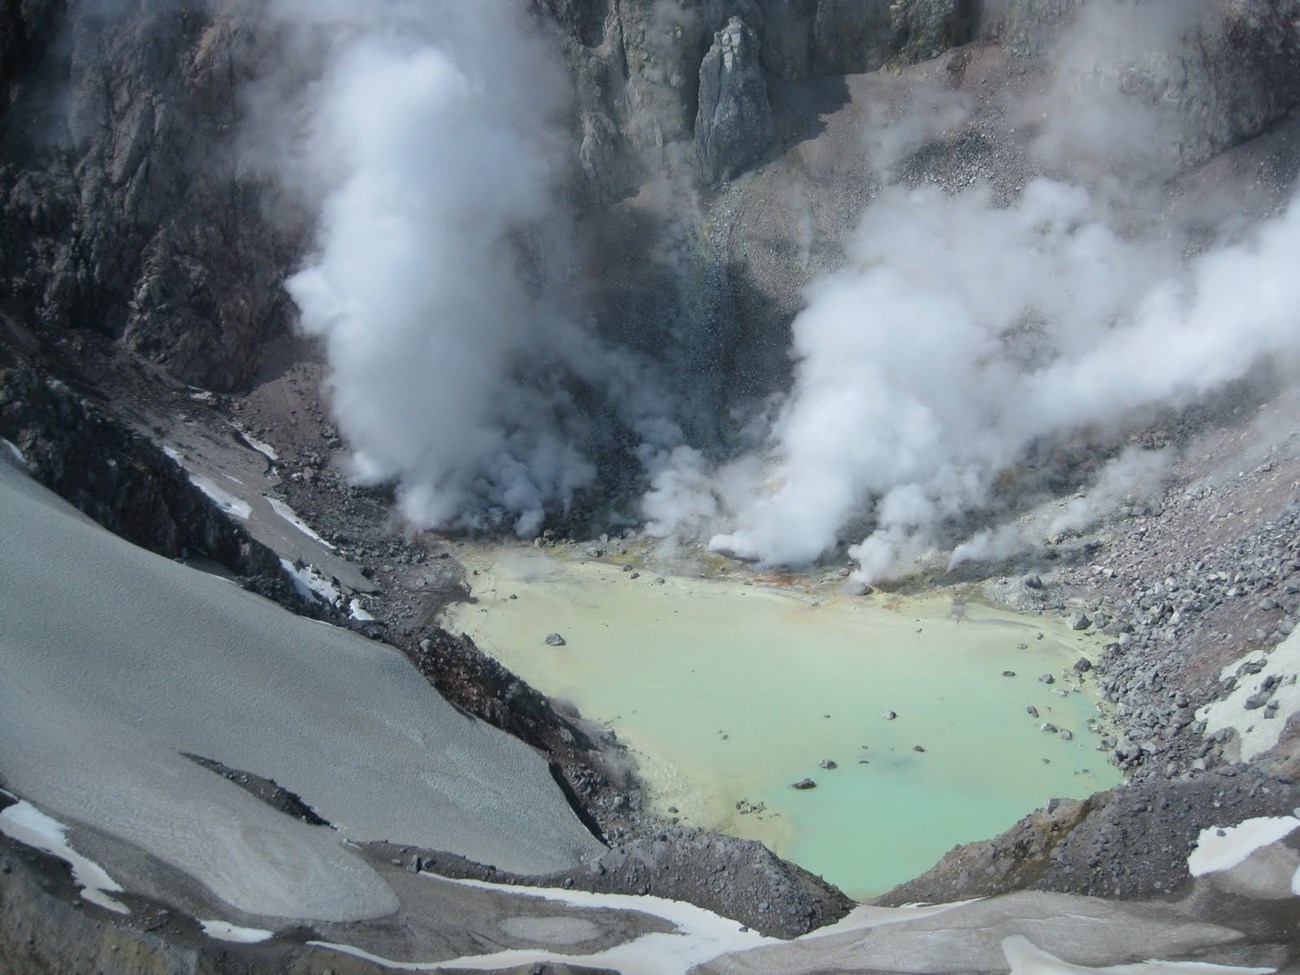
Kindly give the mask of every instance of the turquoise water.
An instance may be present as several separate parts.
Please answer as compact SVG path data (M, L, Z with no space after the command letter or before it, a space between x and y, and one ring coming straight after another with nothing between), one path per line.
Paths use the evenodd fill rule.
M1016 616L979 606L954 607L950 598L847 597L833 592L787 592L734 579L631 578L616 566L568 561L540 553L502 552L479 563L475 604L456 607L447 620L540 689L576 704L585 716L610 724L635 752L657 808L687 821L759 840L858 897L875 895L927 869L954 844L993 835L1053 796L1082 796L1119 781L1085 724L1096 711L1089 695L1069 689L1066 672L1081 651L1060 622ZM1073 742L1039 730L1042 720L1073 731ZM790 783L809 776L817 788L794 791ZM561 632L566 646L545 646L548 632ZM1037 679L1045 672L1057 677L1050 687Z

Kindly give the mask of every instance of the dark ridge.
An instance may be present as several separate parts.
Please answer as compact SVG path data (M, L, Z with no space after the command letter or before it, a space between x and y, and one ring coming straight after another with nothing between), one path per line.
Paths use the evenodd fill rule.
M218 761L182 751L184 757L217 774L248 792L256 798L280 812L313 826L325 826L333 829L334 825L319 815L297 794L280 786L275 780L266 778L250 772L232 768Z
M22 450L33 477L104 527L138 546L170 559L199 553L226 568L248 588L302 615L332 619L326 607L309 605L299 597L275 554L229 518L189 480L185 473L155 444L136 433L91 398L74 391L71 384L25 365L0 370L0 434Z
M548 770L552 778L563 794L570 807L583 825L596 839L609 846L609 842L599 824L590 813L586 807L586 803L576 793L566 777L562 767L552 760L548 765Z

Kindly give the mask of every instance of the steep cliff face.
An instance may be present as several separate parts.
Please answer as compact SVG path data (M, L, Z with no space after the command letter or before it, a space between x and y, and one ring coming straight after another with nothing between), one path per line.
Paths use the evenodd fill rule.
M239 84L257 58L250 10L226 3L213 15L208 4L185 0L124 0L120 3L5 3L0 34L11 42L0 54L6 96L0 112L0 227L0 272L8 313L52 327L104 330L186 382L224 391L244 383L259 361L262 338L283 325L285 304L279 281L294 253L293 240L261 218L261 187L241 174L233 147L239 119Z
M266 338L290 326L293 314L280 284L302 252L307 221L268 219L268 188L240 162L239 140L245 84L266 67L276 40L260 0L121 0L110 4L61 0L6 0L0 7L0 150L0 267L5 313L45 329L86 328L105 332L186 382L220 391L238 389L256 372ZM881 0L820 0L798 3L743 0L536 0L536 13L559 26L576 93L575 154L585 205L603 207L624 198L648 179L666 171L713 181L734 176L775 150L777 135L767 115L766 77L793 79L874 68L889 58L922 58L966 37L971 4L925 0L891 6ZM721 115L700 116L701 67L719 30L735 15L755 42L742 57L744 84L722 93Z
M911 63L935 56L974 37L981 5L973 0L771 0L536 0L535 6L567 33L566 55L577 83L582 165L594 200L607 203L630 191L638 181L661 170L698 172L709 182L734 177L774 148L777 135L760 121L767 80L794 81L875 70L889 63ZM717 79L713 64L728 43L745 66L748 109L721 126L713 124ZM710 145L719 138L748 144L732 163L719 166ZM752 34L756 42L752 54L731 39ZM691 144L701 142L700 169ZM709 127L700 134L699 120Z
M302 254L310 217L285 213L260 177L244 164L239 145L245 87L275 59L276 31L267 28L263 0L115 0L4 0L0 7L0 280L7 314L48 329L87 328L103 331L184 381L221 391L241 388L256 371L266 338L291 326L294 312L280 284ZM1088 9L1080 0L531 0L532 12L552 26L573 80L573 173L580 211L606 211L663 176L703 190L706 204L717 185L785 154L807 134L777 102L821 79L925 60L971 40L996 40L1014 55L1040 55ZM1300 37L1295 0L1224 0L1222 27L1196 37L1181 56L1120 55L1098 66L1089 83L1116 83L1128 94L1160 107L1179 146L1173 168L1184 168L1259 132L1300 100ZM736 277L724 252L687 282L692 310L641 301L645 289L666 293L652 273L593 310L597 320L638 305L648 320L682 319L692 335L737 301L723 283ZM610 234L625 237L631 219L641 254L663 234L653 218L615 213Z

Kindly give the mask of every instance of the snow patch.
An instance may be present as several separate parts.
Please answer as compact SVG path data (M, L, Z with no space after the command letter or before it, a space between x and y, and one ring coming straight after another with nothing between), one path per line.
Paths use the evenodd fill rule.
M350 617L354 620L362 622L370 622L375 620L375 617L364 609L361 604L359 597L353 597L349 605L349 609Z
M572 906L649 914L668 921L677 929L670 933L650 933L599 952L586 955L573 955L537 949L513 949L434 962L394 962L350 946L315 941L309 943L400 970L423 971L450 968L487 971L533 964L568 964L612 969L628 975L680 975L721 955L782 943L779 939L762 936L744 928L740 923L686 903L652 896L605 894L546 888L522 888L471 880L447 881L439 876L440 881L522 897L552 900Z
M288 504L281 500L269 496L265 496L268 503L276 514L304 534L320 543L330 550L334 550L335 546L328 542L306 524Z
M0 811L0 832L11 838L64 860L71 868L74 881L82 888L81 897L88 902L118 914L130 914L130 909L117 900L109 896L107 892L120 892L123 888L98 864L76 852L68 842L66 826L25 801L20 800L15 804Z
M1198 717L1206 722L1205 734L1208 738L1222 729L1231 728L1237 732L1242 761L1249 761L1276 745L1290 717L1300 711L1300 685L1295 677L1300 673L1300 629L1296 629L1267 655L1255 650L1225 667L1221 673L1221 680L1226 681L1234 678L1242 664L1263 662L1263 669L1258 673L1237 678L1234 690L1221 700L1210 703L1198 711ZM1277 681L1269 699L1277 702L1278 706L1274 717L1267 717L1265 708L1246 709L1246 703L1270 677Z
M251 514L251 506L246 502L228 493L206 477L189 470L185 463L185 459L181 451L171 445L163 444L161 448L166 456L185 470L191 483L209 498L225 513L241 520L247 520ZM225 473L226 478L237 484L243 484L237 478Z
M1011 968L1009 975L1194 975L1269 975L1277 970L1272 968L1248 968L1197 962L1166 962L1153 960L1141 963L1102 967L1091 967L1067 963L1040 949L1022 935L1007 937L1002 943L1002 950Z
M269 460L273 462L279 461L278 454L276 450L268 444L251 436L247 432L240 430L239 432L240 436L248 446L265 456Z
M200 924L204 933L213 939L237 943L257 943L265 941L273 937L275 932L267 930L237 926L221 920L200 920Z
M304 564L301 569L288 560L281 558L280 562L285 571L291 576L298 594L305 599L318 598L332 606L338 606L342 598L341 593L316 567L310 564Z
M1242 863L1257 850L1283 839L1300 826L1300 820L1293 816L1279 817L1260 817L1246 820L1236 826L1223 828L1208 828L1201 831L1196 845L1188 859L1188 869L1193 877L1226 871Z
M227 493L205 477L190 472L189 477L191 483L211 499L225 513L242 520L246 520L251 515L251 505Z
M5 438L0 438L0 442L8 451L16 462L22 466L27 466L27 461L25 456L18 446Z

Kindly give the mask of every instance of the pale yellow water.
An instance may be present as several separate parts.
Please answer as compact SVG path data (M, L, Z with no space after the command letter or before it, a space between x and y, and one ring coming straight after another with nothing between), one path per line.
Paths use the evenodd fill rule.
M620 567L553 556L545 550L500 550L468 556L477 603L454 607L446 620L539 689L575 703L586 717L608 723L634 751L658 809L676 808L684 821L755 839L860 897L876 894L923 871L955 844L998 833L1050 797L1082 796L1119 781L1084 723L1097 712L1087 693L1058 694L1080 649L1059 621L1021 617L976 605L954 606L952 599L842 596L834 590L792 593L735 579L667 577L659 585L649 570L633 581ZM1073 731L1073 742L1038 730L1042 720ZM797 791L790 784L808 776L817 788ZM566 646L546 646L550 632L562 633ZM766 806L762 812L740 812L740 801ZM1057 676L1051 687L1038 681L1044 672ZM1041 712L1037 721L1025 712L1031 703Z

